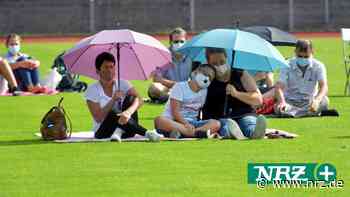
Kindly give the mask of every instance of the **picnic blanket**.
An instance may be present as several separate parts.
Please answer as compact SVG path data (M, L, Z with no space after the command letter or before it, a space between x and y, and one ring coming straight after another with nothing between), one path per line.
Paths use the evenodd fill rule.
M63 140L54 140L54 142L61 143L66 143L85 142L101 142L112 141L116 141L116 140L109 138L102 139L98 139L94 138L94 132L90 131L82 131L80 132L73 132L70 138ZM144 142L149 141L147 138L141 135L136 134L134 137L133 137L122 139L122 142ZM198 140L198 138L180 138L182 139L168 138L162 137L161 140L164 141L189 141ZM41 137L41 133L35 133L36 136Z
M327 109L329 110L324 110L322 111L318 114L307 114L299 116L294 116L286 114L265 114L264 116L268 118L301 118L314 117L318 117L331 116L338 117L340 116L339 112L335 109Z
M63 140L56 140L53 142L60 143L70 143L89 142L101 142L114 141L114 140L109 138L103 139L98 139L94 138L94 133L90 131L83 131L79 132L73 132L71 138ZM295 138L299 135L297 135L293 133L281 130L275 129L267 129L265 139L272 139L285 138L290 139ZM146 142L149 140L143 136L139 135L136 135L133 137L122 139L122 142ZM199 138L178 138L180 139L162 137L160 141L190 141L199 140ZM41 137L41 133L35 133L35 136L40 137Z
M29 92L22 92L17 96L36 96L51 95L55 95L59 93L59 91L53 90L49 91L48 93L44 93L36 94ZM14 96L10 93L7 92L5 93L0 94L0 96Z

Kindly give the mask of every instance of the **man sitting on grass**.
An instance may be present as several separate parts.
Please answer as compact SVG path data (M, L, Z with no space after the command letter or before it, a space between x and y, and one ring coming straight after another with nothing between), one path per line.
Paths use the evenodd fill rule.
M163 133L165 137L171 137L175 138L182 137L208 137L216 134L220 128L220 122L216 120L198 120L200 110L203 106L205 101L208 87L215 76L215 69L209 65L203 64L194 70L191 75L191 80L177 83L174 86L171 90L170 97L167 103L163 114L155 119L155 127L159 133Z
M297 56L289 60L290 68L281 69L280 78L276 85L275 94L277 101L275 108L275 113L282 115L297 117L313 115L318 115L322 110L326 110L329 104L329 100L327 96L328 90L326 71L325 65L313 57L313 50L311 41L307 40L299 40L296 45L295 54Z
M169 96L169 90L173 87L176 82L187 81L190 75L192 68L192 62L190 58L181 54L175 51L185 44L186 40L186 31L181 28L176 28L169 34L169 41L170 45L169 49L172 55L172 64L166 67L167 69L157 71L154 75L153 82L149 88L148 93L150 98L153 102L162 103L166 102Z

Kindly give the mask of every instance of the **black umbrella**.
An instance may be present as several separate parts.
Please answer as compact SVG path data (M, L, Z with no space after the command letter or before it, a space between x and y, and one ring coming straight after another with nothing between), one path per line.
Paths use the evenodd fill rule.
M274 27L268 26L249 26L251 27L242 28L241 30L249 32L257 35L261 37L266 40L272 44L276 46L295 46L297 41L296 37L289 33Z

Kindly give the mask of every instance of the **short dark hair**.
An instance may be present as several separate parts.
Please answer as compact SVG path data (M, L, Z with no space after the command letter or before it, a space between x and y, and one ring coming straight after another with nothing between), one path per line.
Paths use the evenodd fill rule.
M192 64L191 72L198 68L201 64L201 62L199 61L193 61Z
M18 34L14 33L12 33L6 36L5 43L6 47L7 47L10 41L10 39L18 39L21 43L21 38Z
M114 56L110 53L106 52L103 52L97 56L95 62L95 67L97 71L100 71L102 65L104 61L106 61L113 62L115 65L115 60Z
M296 51L302 52L306 52L309 50L307 49L313 50L312 42L309 40L298 40L296 44Z
M209 59L209 55L212 54L220 53L224 54L224 55L227 59L227 54L225 49L221 48L219 48L209 47L205 49L205 53L207 61Z
M178 27L174 29L170 32L169 37L169 42L171 43L173 40L173 35L177 34L181 34L186 35L187 32L182 28L180 27Z

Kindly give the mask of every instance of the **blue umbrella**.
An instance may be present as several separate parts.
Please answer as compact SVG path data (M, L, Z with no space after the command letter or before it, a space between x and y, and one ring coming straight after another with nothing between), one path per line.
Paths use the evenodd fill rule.
M288 64L284 58L274 46L265 40L254 34L238 30L226 29L216 29L202 33L194 37L178 50L179 52L189 56L195 61L205 62L205 48L210 47L227 49L228 61L232 67L247 70L268 71L272 71L280 67L288 67Z

